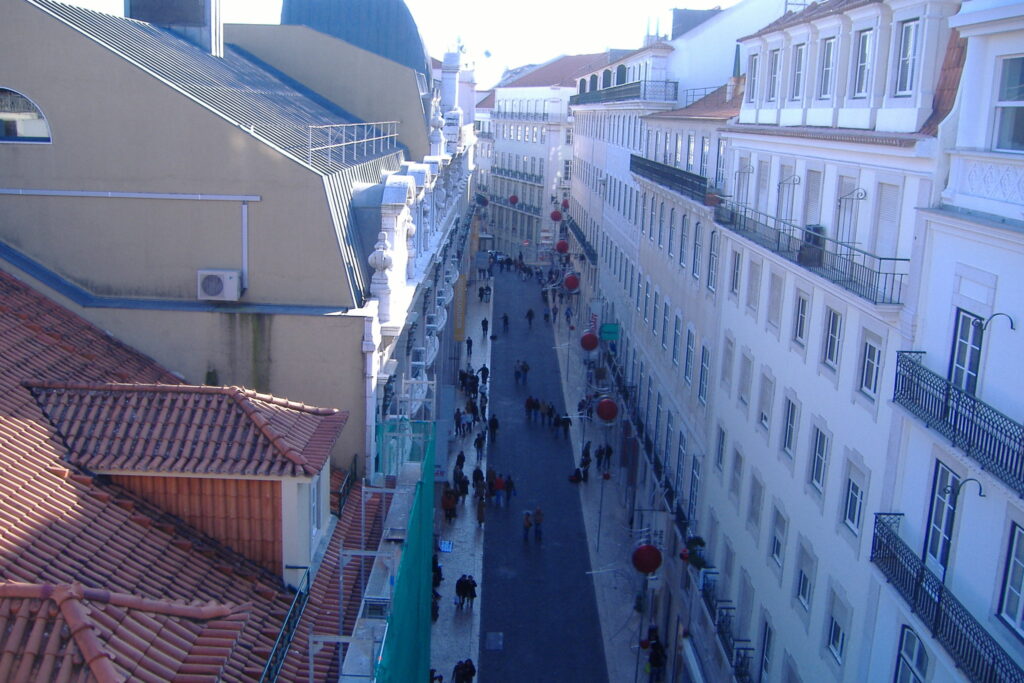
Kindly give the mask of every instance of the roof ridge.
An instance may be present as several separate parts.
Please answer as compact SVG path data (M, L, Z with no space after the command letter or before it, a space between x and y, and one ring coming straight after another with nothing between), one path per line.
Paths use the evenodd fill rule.
M12 582L0 582L0 598L50 599L60 604L70 599L107 603L116 606L196 620L207 621L225 617L243 610L245 605L220 604L211 602L204 605L191 605L176 601L145 598L132 594L87 587L78 582L63 584L36 584L10 581Z
M247 391L240 387L232 386L228 394L256 426L260 433L264 435L284 457L299 467L308 474L316 474L315 469L302 453L287 443L283 435L275 433L269 422L258 410L251 400L254 396L248 395Z

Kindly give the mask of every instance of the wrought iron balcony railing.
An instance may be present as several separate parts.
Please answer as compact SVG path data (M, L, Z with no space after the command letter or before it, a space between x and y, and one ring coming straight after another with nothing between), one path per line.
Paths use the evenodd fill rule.
M507 197L499 196L490 193L490 201L503 207L535 216L540 216L541 210L539 206L531 205L521 201L513 205Z
M641 100L663 102L676 102L678 95L678 81L663 81L646 80L633 82L570 96L570 105L632 100Z
M708 181L705 177L665 164L632 154L630 160L630 171L640 176L665 187L670 190L700 202L704 202L708 193Z
M900 351L897 355L897 365L894 401L925 422L927 426L936 430L988 472L1002 481L1019 495L1024 497L1024 425L1015 421L976 397L955 386L940 375L926 368L922 362L924 352Z
M572 233L583 250L583 252L590 263L596 265L598 256L596 251L581 229L571 216L566 218L566 225Z
M491 112L491 119L498 119L521 120L534 121L546 121L550 118L548 113L527 112L514 112L496 109Z
M310 570L306 568L291 604L286 614L277 638L268 658L260 678L260 683L276 681L284 662L310 594Z
M801 226L726 200L715 207L715 222L875 304L902 304L902 287L909 270L909 259L881 257L847 244L824 236L824 226Z
M492 166L491 170L491 174L497 176L536 184L543 185L544 181L543 175L510 169L497 166Z
M922 560L898 535L899 522L903 515L896 513L877 513L875 517L871 554L871 561L876 564L889 582L931 631L935 639L942 644L959 669L965 673L970 680L997 683L1024 683L1024 671L963 605L933 572L927 568Z

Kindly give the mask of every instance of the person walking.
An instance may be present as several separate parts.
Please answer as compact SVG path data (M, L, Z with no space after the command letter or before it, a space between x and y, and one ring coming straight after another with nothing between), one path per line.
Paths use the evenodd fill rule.
M467 337L465 341L466 347L466 354L467 360L471 359L472 353L473 342L472 337Z
M500 508L504 506L505 502L506 484L505 478L499 473L495 477L494 485L496 505Z
M482 528L485 521L485 496L480 495L477 499L476 508L476 517L478 524L478 528Z
M488 421L488 426L490 441L492 445L496 442L496 435L499 428L499 423L498 418L493 413Z
M488 382L490 371L485 363L477 372L480 378L481 384L486 385Z
M532 330L532 323L534 319L535 315L533 309L529 308L525 315L526 321L527 319L529 329Z
M481 327L483 339L487 340L489 326L489 322L487 318L483 318L481 321Z
M483 431L480 431L473 442L476 454L476 459L479 464L483 456L484 449L485 443L485 435Z
M535 542L542 542L542 526L544 519L544 514L540 506L537 506L533 513L533 523Z
M516 494L516 490L514 481L511 474L508 474L505 478L505 485L506 499L509 506L511 503L511 498Z
M525 542L529 540L529 536L530 530L533 525L532 517L530 511L525 511L523 521L523 541Z
M509 329L509 318L507 313L503 313L501 317L502 321L503 333L508 333Z
M475 665L471 659L467 659L464 663L461 683L473 683L473 680L477 672Z
M528 372L530 368L526 361L522 361L521 366L522 381L523 385L527 385Z
M472 609L477 595L476 589L478 585L473 576L469 575L467 578L465 585L466 596L469 609Z

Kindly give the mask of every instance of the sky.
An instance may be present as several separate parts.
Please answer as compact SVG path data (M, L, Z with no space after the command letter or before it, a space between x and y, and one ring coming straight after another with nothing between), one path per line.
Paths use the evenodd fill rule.
M560 55L602 52L607 48L638 49L649 26L652 33L659 24L661 35L670 33L672 7L699 9L732 5L736 0L633 0L626 3L603 4L580 0L406 0L430 55L439 59L460 44L464 47L464 60L475 67L478 89L488 88L499 80L504 69L534 63L542 63ZM280 23L281 0L220 0L224 23ZM62 0L69 3L117 15L123 15L124 0Z

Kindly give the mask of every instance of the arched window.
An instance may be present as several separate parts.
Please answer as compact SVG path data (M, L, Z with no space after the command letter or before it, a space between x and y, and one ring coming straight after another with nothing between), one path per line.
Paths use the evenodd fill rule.
M611 87L612 83L612 74L611 70L607 69L602 72L602 88L606 88Z
M627 70L625 65L619 65L616 70L616 84L619 85L623 84L627 82Z
M928 665L928 656L923 644L918 635L909 626L903 626L900 639L900 646L895 677L896 683L922 683L926 676Z
M580 93L587 93L587 83L585 78L581 78L579 82L578 91Z
M51 143L50 130L47 120L38 107L22 94L10 89L0 88L0 142Z
M589 83L589 91L596 91L598 88L598 79L596 74L590 76Z

